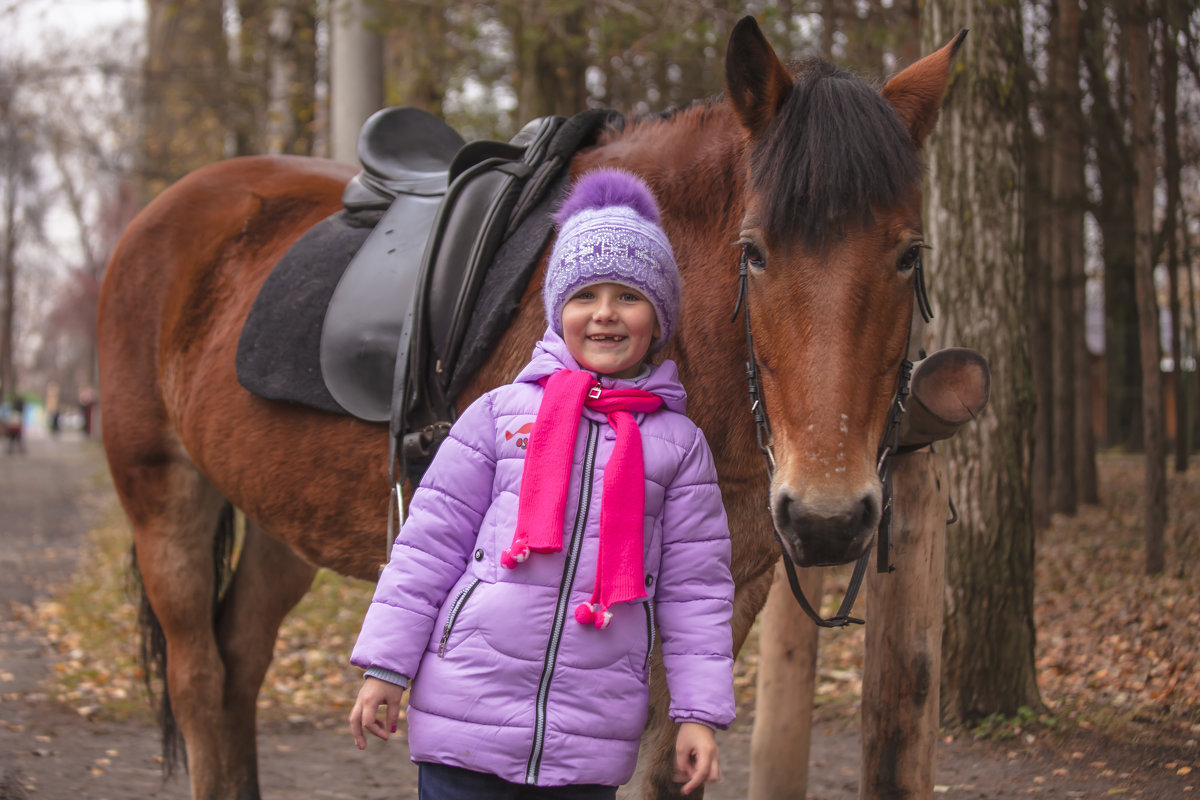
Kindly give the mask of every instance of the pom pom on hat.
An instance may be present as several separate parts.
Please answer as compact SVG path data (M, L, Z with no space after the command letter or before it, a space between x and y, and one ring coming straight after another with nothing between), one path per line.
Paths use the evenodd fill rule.
M559 230L548 265L543 291L547 322L554 331L562 334L562 309L568 299L581 288L598 283L611 282L628 286L644 294L654 307L662 335L651 344L651 352L661 349L673 333L678 320L680 301L680 279L672 248L659 223L660 215L656 201L646 184L632 173L612 168L602 168L586 173L576 182L555 217Z
M622 206L630 208L649 223L658 224L660 215L656 201L643 181L631 173L616 169L598 169L585 174L576 184L554 217L561 227L571 216L588 209L604 209L611 206Z

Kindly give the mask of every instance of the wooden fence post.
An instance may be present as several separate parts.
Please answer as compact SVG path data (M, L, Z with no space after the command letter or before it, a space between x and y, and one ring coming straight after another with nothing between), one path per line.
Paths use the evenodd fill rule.
M933 796L935 751L938 733L946 519L949 515L949 493L944 456L926 450L896 457L893 469L894 515L893 572L884 574L869 568L866 582L870 609L866 630L862 699L862 766L859 800L927 800Z
M758 619L758 646L759 656L754 724L750 752L749 800L805 800L807 786L819 628L800 611L792 595L781 560L776 564L773 582L767 601ZM798 577L807 597L819 609L823 580L820 568L798 569Z

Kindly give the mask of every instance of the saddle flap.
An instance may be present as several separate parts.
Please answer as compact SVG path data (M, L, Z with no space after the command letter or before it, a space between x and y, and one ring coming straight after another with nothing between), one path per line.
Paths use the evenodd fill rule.
M322 377L331 396L352 415L368 421L387 421L390 417L390 404L397 345L419 289L418 269L426 244L426 235L436 216L442 198L402 194L393 202L350 263L329 300L321 333L320 362Z
M455 184L450 197L449 213L443 216L429 270L428 303L428 332L435 357L434 372L441 376L455 359L466 328L466 319L474 307L486 268L506 232L510 214L530 169L524 162L510 162L499 159L488 159L465 172Z

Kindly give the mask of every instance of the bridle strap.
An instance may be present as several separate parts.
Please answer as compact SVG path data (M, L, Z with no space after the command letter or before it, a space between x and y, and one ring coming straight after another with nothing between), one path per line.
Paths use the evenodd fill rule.
M892 572L891 559L893 522L892 457L904 451L899 444L900 425L909 391L913 364L907 357L908 349L906 345L906 357L902 360L898 377L898 384L879 449L877 468L883 491L883 506L876 538L878 572ZM769 481L773 481L776 465L770 444L771 431L762 397L762 390L754 347L748 303L748 252L744 245L739 262L739 289L731 322L735 322L739 313L744 315L748 358L746 372L752 412L755 422L758 447L764 456ZM795 566L783 545L782 537L772 522L773 533L780 545L789 586L800 607L818 627L835 628L851 624L863 624L864 620L849 615L861 586L870 556L869 547L857 561L838 612L824 619L808 600L799 581ZM915 263L914 288L917 308L926 323L933 318L926 290L921 258ZM912 325L908 334L911 345Z

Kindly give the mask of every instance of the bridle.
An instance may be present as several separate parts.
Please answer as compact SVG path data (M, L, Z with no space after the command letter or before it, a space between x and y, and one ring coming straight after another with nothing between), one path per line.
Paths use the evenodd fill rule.
M911 344L912 328L910 324L906 354L900 365L897 389L890 407L887 423L877 453L877 471L882 487L882 510L876 536L877 568L878 572L891 572L891 564L893 508L892 476L892 460L894 456L917 448L899 446L900 424L909 392L913 363L908 357L908 348ZM739 290L731 322L736 322L739 312L744 314L748 357L746 373L758 448L764 455L769 481L773 481L776 465L771 446L771 430L765 407L753 341L748 303L748 245L743 244L739 264ZM772 529L783 553L783 561L791 591L806 614L820 627L833 628L853 623L863 624L864 620L849 615L863 581L870 554L870 548L857 560L844 597L836 613L828 618L822 618L807 599L798 579L795 566L783 545L782 537L772 522ZM925 285L922 261L918 254L914 267L914 290L917 309L927 324L933 316Z

